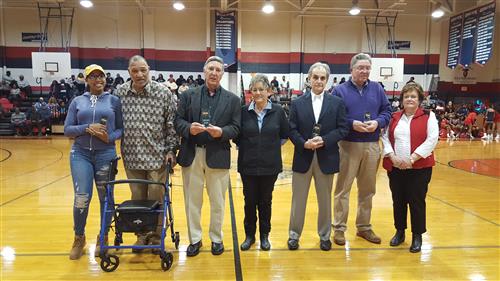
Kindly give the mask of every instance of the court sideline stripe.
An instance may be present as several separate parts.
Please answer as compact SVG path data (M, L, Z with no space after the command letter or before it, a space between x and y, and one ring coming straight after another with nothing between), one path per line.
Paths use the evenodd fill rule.
M500 226L500 224L485 218L473 212L448 202L441 199L432 195L428 194L429 197L456 209L457 209L463 212L474 216L484 221L492 224L496 226Z
M6 151L8 154L9 155L5 158L0 160L0 162L3 162L7 160L12 156L12 152L6 149L0 148L0 150Z
M30 191L19 196L3 203L1 205L0 203L0 207L3 207L8 204L20 199L29 195L46 187L66 178L70 176L70 174L66 175L57 179L42 186Z
M231 222L233 241L233 252L234 256L235 276L237 281L243 281L242 271L241 264L239 249L239 244L237 232L237 228L235 214L233 198L232 191L232 187L230 179L229 180L229 200L231 216Z

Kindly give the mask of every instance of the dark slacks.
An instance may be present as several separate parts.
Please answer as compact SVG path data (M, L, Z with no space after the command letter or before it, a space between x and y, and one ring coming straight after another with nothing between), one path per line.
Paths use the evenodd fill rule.
M258 176L241 174L245 204L244 208L245 212L244 225L246 236L255 236L256 230L257 215L256 214L258 209L259 223L259 230L260 234L269 234L271 227L272 192L273 192L275 183L278 175L268 175Z
M389 183L392 194L393 204L394 225L397 230L405 230L407 227L407 207L409 204L411 220L411 228L413 234L421 234L426 232L426 204L425 199L432 173L432 168L402 170L395 168L390 173L388 171Z

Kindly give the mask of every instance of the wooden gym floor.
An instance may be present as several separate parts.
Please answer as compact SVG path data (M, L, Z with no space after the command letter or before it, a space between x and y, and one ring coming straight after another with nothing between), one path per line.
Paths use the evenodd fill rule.
M187 259L185 251L188 244L180 174L178 166L173 177L173 207L175 219L175 230L180 232L181 244L177 252L169 238L165 244L174 253L174 264L168 272L161 271L159 257L151 254L133 254L129 251L119 251L120 265L114 273L104 273L92 255L99 226L98 201L94 195L87 225L87 254L77 261L69 261L68 254L73 238L72 206L73 194L68 159L71 141L63 137L46 138L14 138L0 139L0 216L1 280L252 280L495 280L499 280L500 240L499 180L500 176L500 143L475 141L440 142L436 150L437 164L435 168L427 199L428 232L424 236L423 251L412 255L408 250L412 234L407 230L407 241L399 247L389 247L389 241L393 234L392 204L386 172L379 168L377 180L377 193L374 198L372 221L376 233L382 237L382 245L374 245L356 237L354 222L356 210L356 187L353 186L346 247L334 245L331 251L325 253L319 249L319 239L316 232L317 209L314 188L310 192L305 225L299 251L290 252L286 246L291 197L291 165L293 148L289 141L284 147L284 160L285 172L280 175L274 191L271 240L272 248L269 252L260 251L257 243L249 251L241 252L237 246L244 240L243 219L243 197L240 178L235 170L236 152L233 153L231 174L232 192L228 194L224 225L224 241L226 252L220 256L211 256L208 235L209 206L207 197L203 208L204 246L197 257ZM118 203L130 197L128 188L121 188L116 196ZM133 236L125 236L125 244L134 243ZM126 178L121 163L118 178Z

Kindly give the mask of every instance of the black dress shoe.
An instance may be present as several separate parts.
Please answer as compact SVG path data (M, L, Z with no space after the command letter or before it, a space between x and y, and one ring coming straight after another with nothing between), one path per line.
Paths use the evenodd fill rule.
M320 240L320 249L324 251L328 251L332 249L331 248L332 244L330 240Z
M413 253L416 253L421 251L422 239L422 235L420 234L413 234L412 237L412 243L410 247L409 251Z
M291 250L297 250L299 247L299 243L298 239L294 239L290 238L288 240L288 249Z
M390 242L390 246L397 246L404 242L405 240L405 231L403 230L397 230L395 234L392 238Z
M240 249L243 251L245 251L249 249L255 242L255 237L253 236L246 236L246 238L242 244L240 245Z
M199 242L192 244L189 245L186 252L188 257L193 257L199 254L199 251L202 245L201 239Z
M211 249L212 254L215 255L221 255L224 251L224 246L222 242L218 243L212 242Z
M268 239L268 234L261 234L260 237L260 248L265 251L269 251L271 247L271 245Z

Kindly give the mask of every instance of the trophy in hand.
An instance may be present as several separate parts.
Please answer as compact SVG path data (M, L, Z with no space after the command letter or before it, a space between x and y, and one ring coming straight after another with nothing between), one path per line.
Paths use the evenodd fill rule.
M320 136L321 126L320 124L314 124L312 131L312 137L313 139Z
M367 113L366 111L364 115L363 122L367 123L365 122L371 121L371 113L367 111Z
M210 115L208 111L202 111L201 114L201 118L202 124L205 126L203 127L208 127L210 123Z

